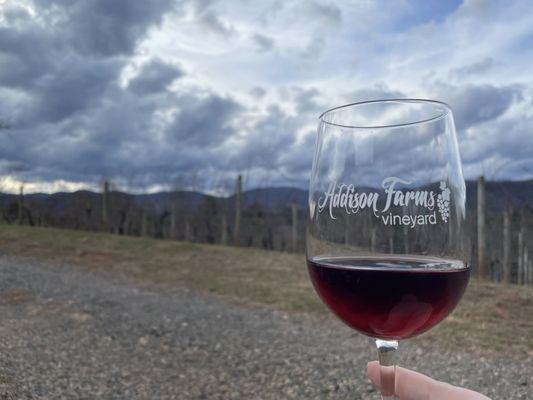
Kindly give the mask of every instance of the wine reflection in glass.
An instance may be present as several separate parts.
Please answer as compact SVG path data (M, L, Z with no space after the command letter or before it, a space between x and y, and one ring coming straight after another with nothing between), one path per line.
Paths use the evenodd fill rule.
M465 262L468 245L465 227L465 207L466 193L451 108L442 102L417 99L399 99L362 102L330 109L320 116L309 190L309 217L306 241L307 266L315 290L330 310L349 326L366 335L376 339L381 370L382 398L394 394L394 356L400 339L408 339L431 329L452 311L464 293L469 277L469 267Z

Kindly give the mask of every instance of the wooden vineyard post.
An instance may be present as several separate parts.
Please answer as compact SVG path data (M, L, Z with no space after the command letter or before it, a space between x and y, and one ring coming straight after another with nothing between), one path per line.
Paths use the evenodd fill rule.
M486 256L486 242L485 205L485 181L483 176L478 178L477 191L477 222L478 244L478 274L481 279L487 279Z
M146 211L143 210L141 216L141 236L143 236L143 237L147 236L147 215Z
M371 252L376 252L377 233L377 227L375 226L373 226L371 230L371 238L370 242Z
M104 232L108 232L109 230L108 214L109 188L109 183L107 180L103 182L105 183L104 184L102 196L102 229Z
M505 210L503 216L503 279L506 284L511 284L511 256L510 252L511 246L511 227L510 214L508 210Z
M523 282L524 259L524 230L522 226L518 234L518 261L517 280L517 284L522 284Z
M177 207L175 202L172 202L171 206L170 225L170 237L173 241L177 239Z
M349 244L350 238L349 229L349 225L347 221L346 222L344 230L344 242L347 246Z
M523 284L525 285L529 284L529 254L528 249L526 245L524 245L523 264Z
M297 234L298 236L298 211L297 204L293 202L291 205L292 225L292 233L291 237L292 241L292 251L295 252L297 251L298 239Z
M24 195L24 185L20 185L19 191L18 204L17 214L18 224L22 226L23 221Z
M225 246L228 244L227 225L227 218L225 213L224 212L221 216L221 244Z
M409 242L408 227L406 226L403 227L404 245L404 250L405 254L409 254Z
M235 208L236 206L235 213L235 218L234 241L234 245L238 247L240 246L241 233L241 229L242 209L241 211L242 203L241 205L242 199L242 177L240 174L237 179L236 189Z
M185 227L185 240L186 242L190 242L191 240L191 229L189 220L186 220Z

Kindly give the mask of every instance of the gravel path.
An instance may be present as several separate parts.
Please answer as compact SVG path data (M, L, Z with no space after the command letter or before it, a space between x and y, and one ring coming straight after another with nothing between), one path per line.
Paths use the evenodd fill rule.
M351 331L332 319L322 320L304 316L292 317L266 310L228 304L213 297L181 288L170 293L137 287L128 281L104 276L75 267L48 264L38 265L36 261L2 256L0 260L0 307L3 317L0 329L0 398L11 399L321 399L375 399L380 398L366 381L364 371L367 361L374 357L371 341ZM479 390L496 399L533 399L533 359L486 358L473 360L466 354L441 352L406 343L402 349L402 363L453 383Z

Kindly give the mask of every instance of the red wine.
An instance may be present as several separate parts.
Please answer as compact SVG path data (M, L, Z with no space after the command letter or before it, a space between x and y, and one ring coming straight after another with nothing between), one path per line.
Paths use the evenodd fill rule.
M469 277L469 268L464 266L462 262L426 257L398 257L391 258L330 258L308 260L308 270L316 291L329 308L349 326L371 337L390 340L410 338L428 330L437 324L453 310L464 293Z

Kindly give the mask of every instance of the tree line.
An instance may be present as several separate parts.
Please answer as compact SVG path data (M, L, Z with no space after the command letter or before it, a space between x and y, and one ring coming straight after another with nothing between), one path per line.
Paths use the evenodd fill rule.
M257 247L269 250L304 252L305 234L304 210L294 200L283 207L268 207L260 201L245 202L242 187L242 177L238 175L232 197L225 198L203 195L200 204L192 204L177 192L164 205L156 201L140 201L134 196L114 190L109 180L103 183L101 193L82 192L58 211L53 199L47 202L32 200L24 194L22 186L15 201L3 204L2 214L4 222L12 224L25 224L35 226L50 226L106 232L115 234L247 247ZM488 207L485 178L481 177L477 180L476 195L476 210L467 214L466 228L472 241L469 253L469 261L474 271L481 279L511 284L533 284L533 213L529 205L516 205L510 200L505 205L504 209ZM353 242L358 236L368 241L369 251L410 252L416 251L418 238L413 236L408 229L399 229L380 238L380 232L371 219L367 221L360 218L359 227L347 222L343 240L347 243Z
M12 197L1 205L4 223L36 226L46 226L104 232L122 235L148 237L192 242L262 248L268 250L299 252L304 251L304 224L301 222L304 210L294 202L289 202L285 208L280 209L267 206L260 201L246 202L242 187L242 177L238 176L232 197L223 198L191 192L181 191L169 192L165 199L136 196L115 190L111 181L103 181L101 193L82 191L75 194L57 193L47 200L37 199L24 194L22 185L16 199ZM68 197L68 201L63 201L63 197Z
M470 215L468 223L472 237L477 237L477 241L472 244L471 255L472 262L476 266L478 276L482 279L499 282L522 284L533 284L533 260L531 252L533 248L533 214L531 209L528 205L514 206L511 201L507 201L503 211L491 212L487 206L485 178L481 175L477 182L477 209L475 215Z

